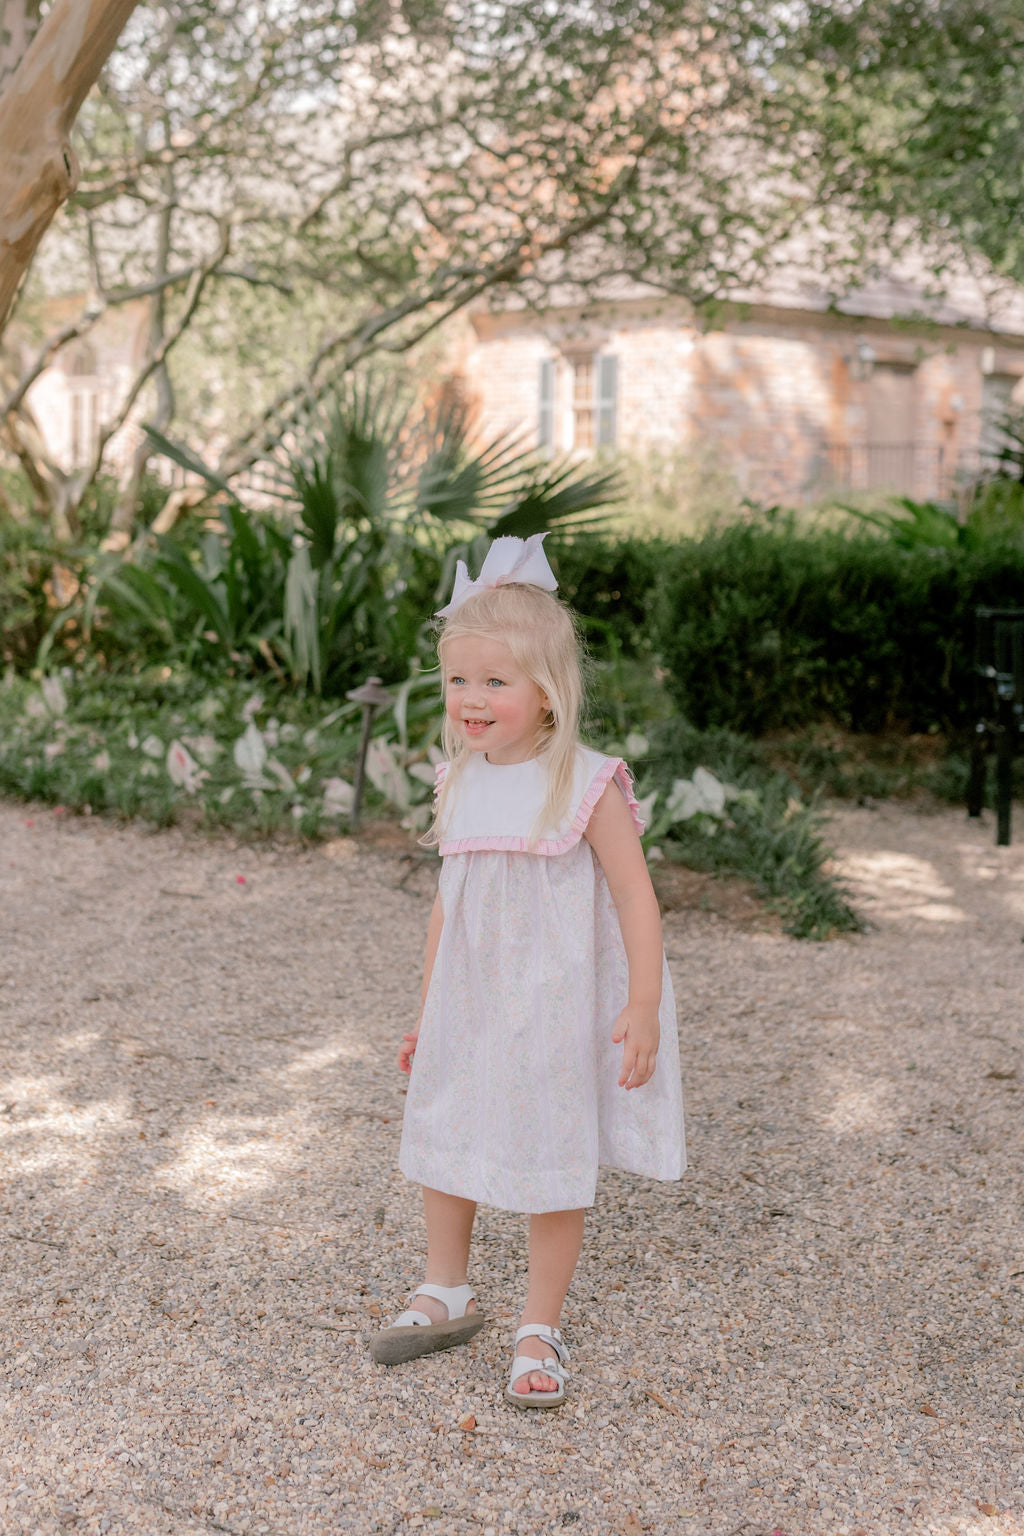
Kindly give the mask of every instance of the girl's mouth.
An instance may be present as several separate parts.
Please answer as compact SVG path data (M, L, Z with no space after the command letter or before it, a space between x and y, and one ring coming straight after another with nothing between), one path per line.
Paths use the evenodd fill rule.
M480 734L487 729L492 722L481 719L469 719L462 722L464 728L468 734L475 735Z

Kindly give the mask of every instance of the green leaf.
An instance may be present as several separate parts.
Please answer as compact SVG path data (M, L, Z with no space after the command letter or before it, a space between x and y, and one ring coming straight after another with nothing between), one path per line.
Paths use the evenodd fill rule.
M151 442L154 452L168 458L189 472L199 476L214 489L224 492L233 498L234 494L229 484L189 448L170 439L149 423L142 423L143 428Z
M212 582L205 580L188 559L187 555L171 539L161 539L161 556L154 561L154 569L162 571L190 603L195 611L215 632L225 648L230 648L232 640L231 629L227 611Z

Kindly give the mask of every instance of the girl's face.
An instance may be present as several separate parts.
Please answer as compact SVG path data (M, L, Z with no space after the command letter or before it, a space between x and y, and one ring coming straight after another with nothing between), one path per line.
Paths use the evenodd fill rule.
M489 763L510 764L525 761L533 755L538 729L550 706L546 694L520 670L510 649L499 640L467 636L453 640L445 648L445 702L447 717L469 750L484 753Z

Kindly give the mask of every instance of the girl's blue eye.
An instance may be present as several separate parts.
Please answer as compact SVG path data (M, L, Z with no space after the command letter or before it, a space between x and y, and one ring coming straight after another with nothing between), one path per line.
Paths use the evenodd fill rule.
M491 678L488 680L489 684L495 684L499 687L505 686L502 680L495 678Z
M464 679L459 676L453 676L450 680L450 684L455 686L464 685Z

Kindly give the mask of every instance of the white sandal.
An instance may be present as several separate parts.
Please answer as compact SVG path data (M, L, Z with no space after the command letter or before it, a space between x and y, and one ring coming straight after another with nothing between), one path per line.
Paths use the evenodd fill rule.
M505 1399L519 1408L532 1409L547 1409L559 1407L565 1400L565 1366L569 1360L569 1352L563 1341L560 1330L543 1324L520 1326L515 1335L516 1347L525 1337L539 1337L552 1346L555 1355L541 1360L531 1356L516 1354L504 1395ZM524 1393L513 1392L513 1384L522 1377L536 1371L540 1371L556 1379L559 1385L555 1391L543 1392L534 1390Z
M481 1312L467 1313L468 1303L476 1298L470 1286L445 1287L425 1282L417 1288L414 1297L421 1294L440 1301L447 1309L449 1318L437 1324L424 1312L414 1309L404 1311L390 1327L380 1330L371 1343L371 1356L376 1363L391 1365L401 1363L429 1353L445 1350L467 1342L482 1328L486 1319Z

